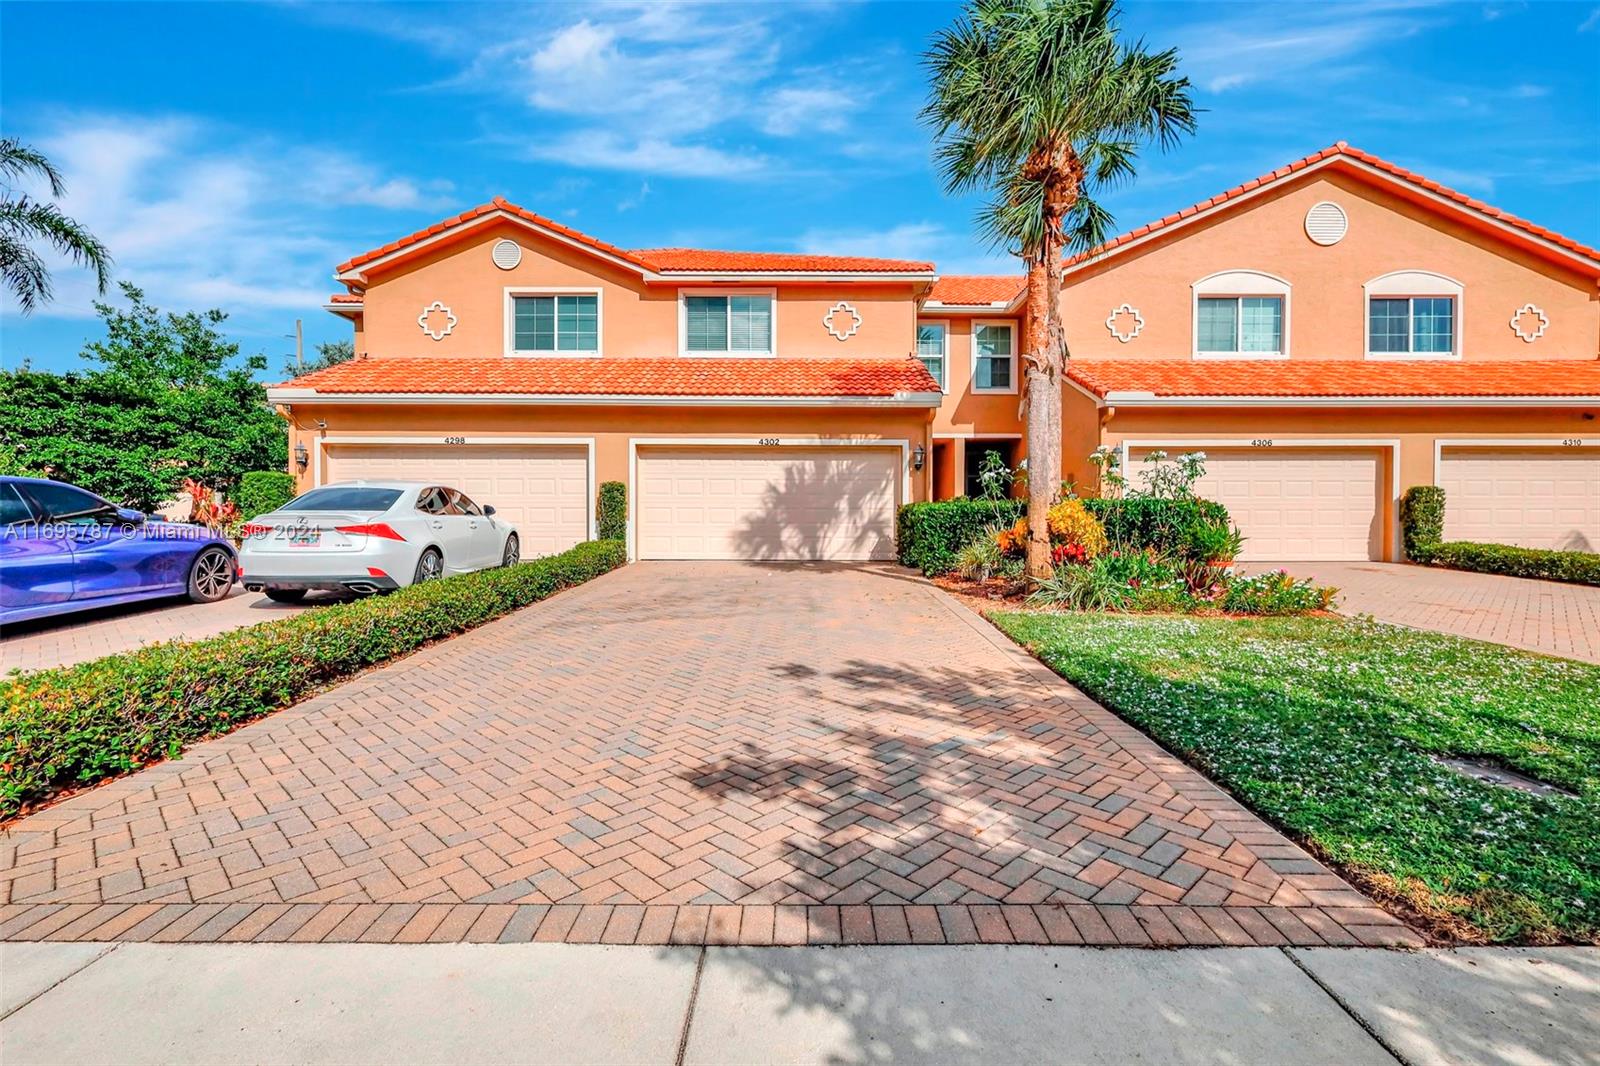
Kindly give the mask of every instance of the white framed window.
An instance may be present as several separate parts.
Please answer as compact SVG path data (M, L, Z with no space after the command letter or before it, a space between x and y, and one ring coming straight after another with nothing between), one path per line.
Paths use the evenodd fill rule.
M941 391L948 391L947 374L949 326L946 320L934 321L918 321L917 326L916 355L939 384Z
M977 393L1017 393L1017 376L1016 323L1009 321L988 321L974 320L972 327L972 392Z
M1193 283L1193 357L1197 359L1284 359L1288 354L1289 283L1281 278L1255 270L1231 270L1210 275Z
M1461 358L1463 288L1460 283L1443 275L1425 271L1398 271L1373 279L1364 285L1366 357L1375 360L1452 360Z
M775 355L776 319L775 290L690 290L680 293L680 354L687 356L770 356Z
M505 354L509 356L560 357L595 357L601 353L602 316L602 294L600 289L548 288L544 289L506 288L505 293Z

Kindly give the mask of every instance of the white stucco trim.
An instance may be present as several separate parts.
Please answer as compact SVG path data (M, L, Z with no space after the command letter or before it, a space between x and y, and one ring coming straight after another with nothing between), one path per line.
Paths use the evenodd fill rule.
M1384 540L1388 542L1393 559L1400 560L1400 533L1398 523L1400 446L1399 438L1310 438L1261 436L1254 438L1205 437L1195 438L1126 438L1117 446L1123 477L1131 477L1130 454L1133 448L1185 449L1234 448L1272 453L1283 449L1312 448L1387 449L1389 465L1387 492L1391 508L1390 519ZM1257 442L1270 439L1271 446L1261 447Z
M598 286L559 286L515 285L503 287L503 324L504 356L513 358L598 358L604 351L604 289ZM515 349L515 297L558 296L562 295L594 295L596 299L596 348L591 351L568 351L564 350L540 351Z
M859 447L900 450L902 481L897 508L912 499L912 475L910 464L912 441L906 438L829 438L779 435L772 437L698 437L694 436L634 437L628 440L628 476L627 557L631 561L636 559L636 530L638 507L637 477L638 450L642 447L701 447L758 448L777 451L786 448Z
M381 445L385 444L436 445L443 450L477 446L538 446L583 447L586 453L587 539L593 540L596 536L596 439L592 436L506 436L476 434L430 433L373 435L355 434L321 434L314 438L312 462L313 488L323 485L326 464L325 447L329 445ZM448 437L453 443L445 443Z

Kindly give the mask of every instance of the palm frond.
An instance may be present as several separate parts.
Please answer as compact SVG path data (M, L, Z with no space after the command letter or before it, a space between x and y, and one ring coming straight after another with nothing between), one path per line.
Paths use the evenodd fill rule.
M52 294L49 273L40 257L11 234L0 232L0 281L12 291L22 312L30 315L39 304L48 301Z
M54 205L22 196L0 203L0 231L18 240L41 240L79 265L92 269L96 274L98 291L103 295L109 285L112 259L106 246L83 226L63 213Z
M0 176L10 186L25 175L31 174L43 177L49 185L53 196L60 197L65 194L65 186L60 172L41 152L29 146L21 144L15 137L0 138Z

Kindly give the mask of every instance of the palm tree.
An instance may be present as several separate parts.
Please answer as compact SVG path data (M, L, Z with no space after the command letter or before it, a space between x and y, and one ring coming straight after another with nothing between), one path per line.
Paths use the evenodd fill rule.
M64 196L65 188L61 175L43 154L13 138L0 139L0 184L5 188L0 197L0 277L11 290L25 315L52 297L50 274L40 254L29 245L38 241L96 272L99 294L104 295L109 283L112 259L106 247L80 224L63 214L54 203L34 198L16 189L19 180L28 176L45 180L54 198Z
M1133 177L1139 146L1153 138L1167 149L1196 127L1188 79L1177 75L1177 51L1147 52L1142 41L1120 42L1116 0L972 0L953 26L939 32L924 58L932 83L922 119L935 131L937 161L949 193L987 190L992 198L978 218L990 241L1024 260L1027 288L1022 358L1028 461L1028 574L1042 578L1052 571L1046 514L1061 484L1062 388L1068 352L1060 305L1065 251L1091 248L1103 242L1112 219L1094 194Z

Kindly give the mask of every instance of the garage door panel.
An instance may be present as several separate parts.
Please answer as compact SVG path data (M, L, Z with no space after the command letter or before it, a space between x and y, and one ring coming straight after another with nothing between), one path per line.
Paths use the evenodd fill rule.
M900 451L867 447L756 449L729 447L643 449L638 456L639 514L636 548L641 559L885 559L893 557L893 516L899 477Z
M1372 449L1345 448L1207 449L1206 471L1195 487L1196 494L1223 504L1246 538L1241 560L1340 560L1381 558L1383 543L1381 524L1381 454ZM1144 452L1134 449L1132 456L1135 477Z
M467 445L463 446L337 444L327 446L327 480L398 480L430 482L459 489L481 505L494 505L497 515L517 527L524 557L560 552L588 537L588 450L582 446Z
M1446 539L1510 544L1528 547L1591 551L1600 550L1600 448L1553 446L1449 447L1441 448L1438 483L1446 493L1445 535Z

